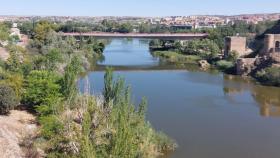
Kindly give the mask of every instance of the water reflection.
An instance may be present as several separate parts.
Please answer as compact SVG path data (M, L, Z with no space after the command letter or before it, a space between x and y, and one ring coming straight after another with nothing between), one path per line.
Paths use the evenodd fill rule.
M243 78L236 76L224 75L224 93L229 96L234 96L234 97L238 94L240 94L246 92L250 92L253 98L257 103L257 106L258 104L260 110L259 114L262 116L267 117L280 117L280 88L263 86L254 84L253 81L247 78Z
M149 40L147 39L136 39L132 38L134 39L112 39L112 40L106 47L103 54L103 59L98 62L99 65L104 66L153 66L158 65L158 59L153 57L150 53L149 48Z

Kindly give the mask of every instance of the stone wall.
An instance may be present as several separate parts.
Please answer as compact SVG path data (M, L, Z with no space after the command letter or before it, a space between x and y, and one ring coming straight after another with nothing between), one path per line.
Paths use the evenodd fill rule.
M238 56L242 56L246 54L247 53L246 48L246 37L233 36L231 37L226 37L225 40L225 49L224 56L227 57L231 51L236 51L238 54Z
M245 76L250 74L252 71L253 70L256 68L255 65L256 58L239 58L238 60L237 58L236 65L236 71L237 75L245 75Z
M271 53L280 53L280 34L266 34L265 37L264 42L264 46L261 52L259 53L262 55L269 55Z
M272 66L275 67L280 67L280 53L273 53L270 55L272 62Z

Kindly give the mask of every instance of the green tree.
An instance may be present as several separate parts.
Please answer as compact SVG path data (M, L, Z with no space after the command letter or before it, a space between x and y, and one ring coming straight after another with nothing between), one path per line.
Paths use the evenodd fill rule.
M227 59L229 61L234 62L238 59L239 55L238 57L238 52L236 51L231 51L228 56Z
M34 26L32 21L28 21L21 23L19 26L19 28L22 34L27 34L25 35L31 36L34 31Z
M72 58L70 62L65 69L64 77L63 79L62 90L65 97L66 98L71 101L76 97L78 89L77 88L76 83L78 76L78 74L82 72L81 62L79 57L77 56L72 57Z
M46 53L46 66L47 70L54 71L57 69L57 65L62 62L62 56L60 52L56 49L52 49L47 55Z
M142 22L139 26L139 32L142 33L150 33L151 32L151 28L149 24L143 23Z
M3 41L8 40L9 36L9 28L7 27L8 26L3 23L0 23L0 41Z
M14 91L16 95L17 98L20 99L22 95L23 91L23 84L24 80L22 75L19 73L15 73L3 72L2 74L1 72L1 77L0 84L4 84L11 87Z
M129 23L124 23L122 24L121 24L118 30L118 32L123 33L128 33L133 31L133 26Z
M36 24L36 25L34 29L34 41L33 45L37 48L40 49L45 45L46 45L48 41L46 40L49 38L47 38L50 32L58 28L57 27L57 26L47 21L41 21L37 23Z
M19 54L16 52L10 52L10 56L7 61L6 64L6 69L13 72L19 72L21 66L20 57L19 59Z
M210 60L217 57L217 56L220 52L220 50L218 46L214 41L208 39L204 39L202 40L195 40L189 41L184 44L184 48L183 53L189 55L197 55L205 59Z
M23 100L26 105L36 109L36 111L40 114L45 115L53 113L55 111L56 107L60 101L62 96L60 92L61 88L60 84L59 83L61 78L56 74L52 72L46 71L40 70L42 71L35 70L31 72L29 76L28 76L25 88L25 91Z
M16 95L14 91L10 86L2 84L0 84L0 114L8 114L10 110L12 110L16 105L17 107L18 101Z

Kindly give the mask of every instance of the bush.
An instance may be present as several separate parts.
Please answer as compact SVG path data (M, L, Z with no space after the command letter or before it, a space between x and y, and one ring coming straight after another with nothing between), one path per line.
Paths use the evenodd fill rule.
M234 67L234 63L230 61L222 60L221 60L217 62L216 65L219 69L223 70L227 70L233 68Z
M58 120L57 116L53 115L49 115L47 116L43 116L39 118L39 122L41 125L41 133L43 137L49 139L55 135L62 129L63 129L63 127L62 123Z
M170 62L177 63L196 64L197 64L199 60L203 59L199 56L195 55L186 55L171 51L156 51L151 53L153 54L151 55L158 57L160 57Z
M61 78L54 73L46 71L32 71L27 79L27 80L24 97L24 103L32 108L37 107L36 111L42 114L46 114L53 113L51 112L56 109L54 107L60 100L62 95L60 92L61 88L59 84Z
M0 114L8 114L10 110L11 110L17 105L18 101L15 93L13 89L9 86L3 84L1 85L0 86Z
M220 53L220 50L218 46L214 41L208 39L204 39L202 40L196 40L188 41L184 44L183 53L187 55L197 55L204 59L209 60L211 60L217 58L219 53Z
M257 80L264 84L274 86L280 86L280 68L272 67L268 68L267 68L257 72L255 77L256 77Z
M227 59L228 61L235 62L237 60L238 56L238 52L236 51L231 51L228 56Z

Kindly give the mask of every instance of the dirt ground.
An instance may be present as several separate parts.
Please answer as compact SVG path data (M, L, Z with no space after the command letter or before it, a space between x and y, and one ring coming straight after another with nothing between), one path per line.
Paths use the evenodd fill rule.
M5 62L9 57L9 53L5 48L1 47L0 48L0 59L4 60Z
M20 111L14 110L7 116L0 116L0 158L23 158L24 156L24 152L23 154L22 150L19 145L22 139L29 134L35 133L37 128L36 124L34 123L35 121L35 117L25 111Z

